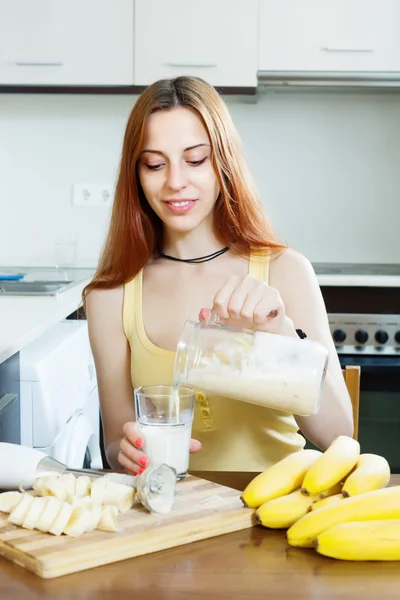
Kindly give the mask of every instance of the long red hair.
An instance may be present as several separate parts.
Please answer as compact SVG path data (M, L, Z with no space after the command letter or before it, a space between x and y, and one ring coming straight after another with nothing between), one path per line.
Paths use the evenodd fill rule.
M193 110L200 118L208 133L212 149L211 156L221 192L215 207L215 223L220 237L224 244L239 255L247 256L251 249L257 252L278 251L284 247L278 240L263 212L253 183L243 156L240 139L226 106L219 94L213 87L200 78L182 76L174 79L160 80L146 88L135 103L128 120L123 142L122 153L109 230L94 278L83 290L83 303L90 290L116 287L134 278L157 252L157 248L162 246L162 223L146 200L137 175L137 163L144 144L146 122L149 115L156 111L181 106Z

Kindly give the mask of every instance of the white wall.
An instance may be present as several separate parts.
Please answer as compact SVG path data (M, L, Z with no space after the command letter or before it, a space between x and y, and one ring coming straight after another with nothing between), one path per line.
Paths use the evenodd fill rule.
M249 162L267 210L283 238L314 261L400 262L398 231L400 220L400 201L396 198L400 185L400 96L395 93L356 94L299 92L285 93L261 94L256 104L245 103L236 98L227 100L233 117L242 136ZM109 210L102 208L74 208L71 203L72 183L115 183L124 127L135 98L123 96L26 95L0 94L0 265L54 264L56 242L73 235L78 241L78 260L81 265L95 265L108 223Z

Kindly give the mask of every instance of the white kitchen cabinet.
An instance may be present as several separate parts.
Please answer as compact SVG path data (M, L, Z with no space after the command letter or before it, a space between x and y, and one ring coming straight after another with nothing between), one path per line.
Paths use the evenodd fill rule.
M87 86L114 85L133 85L133 66L134 0L0 0L0 84L39 85L83 85Z
M400 71L400 37L398 33L398 25L400 21L400 0L260 0L258 71L262 72L283 71L356 71L360 72L373 71Z
M135 0L135 85L147 85L159 79L175 77L181 75L199 76L215 86L241 87L255 87L257 83L257 41L258 19L258 0L203 0L196 2L185 0Z

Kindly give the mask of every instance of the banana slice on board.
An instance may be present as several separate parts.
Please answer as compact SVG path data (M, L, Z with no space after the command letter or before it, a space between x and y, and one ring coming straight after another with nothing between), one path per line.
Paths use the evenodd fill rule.
M54 521L48 531L50 533L58 536L62 534L70 519L73 511L73 506L67 502L63 502L59 511Z
M103 502L103 498L108 484L108 480L103 477L99 477L92 482L90 496L93 502L101 505Z
M78 476L76 480L75 492L75 496L78 497L83 497L90 496L91 484L91 480L89 476Z
M77 506L73 508L72 513L68 522L63 532L65 534L74 537L78 537L84 533L91 524L91 516L90 511L87 507L83 506Z
M97 529L101 531L110 532L116 532L119 530L117 521L118 509L115 505L104 505L102 508L102 512L100 520L97 525Z
M31 494L24 493L22 499L17 505L11 512L8 518L9 523L21 526L25 518L30 507L34 500L34 498Z
M119 512L123 513L128 511L133 506L135 499L135 491L132 487L119 483L108 480L107 485L104 490L102 501L102 505L113 505L117 507Z
M63 474L59 479L60 483L64 486L66 493L66 499L69 503L70 502L74 496L76 492L76 480L77 478L71 473L66 473L68 474Z
M22 492L14 491L7 491L0 494L0 511L6 513L10 513L18 504L21 500L23 496Z
M50 529L55 521L60 511L62 506L62 502L56 497L51 496L45 498L45 505L43 510L36 524L35 528L43 532L47 533Z
M36 524L38 521L45 507L46 503L46 498L40 497L34 497L33 501L29 507L22 524L23 528L32 530L32 529L36 528Z

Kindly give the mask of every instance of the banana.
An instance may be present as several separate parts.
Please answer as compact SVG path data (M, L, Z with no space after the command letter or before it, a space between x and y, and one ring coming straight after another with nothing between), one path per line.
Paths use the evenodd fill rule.
M23 494L17 491L8 491L6 492L0 493L0 511L5 513L9 513L15 508L22 498Z
M39 518L45 507L46 498L40 497L34 497L33 501L30 505L22 523L21 526L26 529L34 529Z
M124 484L108 481L107 485L104 491L102 499L102 504L107 505L114 505L118 507L119 512L126 512L133 506L135 498L135 490L131 487Z
M76 480L75 492L75 496L80 497L85 497L90 496L91 482L91 480L89 476L79 476Z
M313 502L313 498L303 495L299 489L284 496L279 497L266 502L259 507L256 512L256 520L263 526L276 529L289 527L308 512Z
M334 485L326 490L320 493L315 500L315 501L319 501L334 495L341 493L342 489L342 484L343 483L339 482Z
M60 511L62 506L62 502L57 498L53 496L45 497L45 506L40 516L35 525L35 529L46 533L51 528L57 517Z
M70 519L72 514L73 509L72 505L66 502L63 502L59 511L56 517L51 525L48 530L48 532L54 535L58 536L62 534Z
M118 527L117 518L118 510L116 506L112 505L106 505L102 507L102 512L100 520L97 526L97 529L102 531L109 532L118 532Z
M353 561L389 561L400 560L400 518L391 520L381 520L358 522L349 522L336 525L328 529L319 535L314 542L314 546L318 553L332 558Z
M89 511L90 515L90 521L88 524L86 531L91 531L97 528L101 518L102 514L102 506L98 504L91 503L90 505L86 505Z
M61 477L55 476L46 476L38 479L34 484L33 489L41 496L54 496L60 500L63 501L67 500L68 496L68 491L65 482L61 480Z
M329 506L308 513L289 528L287 532L288 543L293 546L312 547L314 539L327 529L337 524L346 522L394 519L400 519L400 486L395 486L365 493L345 500L335 506Z
M334 506L340 503L345 499L341 492L331 496L328 496L322 499L312 503L311 507L311 511L314 511L327 506Z
M106 488L108 484L108 480L103 477L99 477L93 481L91 485L90 497L94 503L102 504Z
M87 529L91 524L91 518L90 509L84 506L77 506L73 507L71 516L67 524L64 528L63 533L72 537L78 537L82 535Z
M303 493L309 495L314 496L335 485L348 475L355 465L360 455L360 446L359 442L347 436L338 436L331 444L318 460L311 465L304 477L302 488Z
M310 466L322 457L322 453L318 450L306 449L289 455L258 475L250 482L241 495L241 500L246 507L257 508L269 500L291 493L301 486L305 475Z
M66 493L66 499L69 503L74 496L76 492L76 480L77 478L71 473L66 473L68 474L63 474L59 479L60 483L64 486Z
M31 504L33 503L34 499L32 495L24 493L21 500L11 512L8 518L8 522L17 525L21 526L27 514Z
M370 491L380 489L386 487L390 480L391 473L389 463L384 457L374 454L361 454L356 464L356 468L347 478L342 489L342 493L345 497L358 495Z

